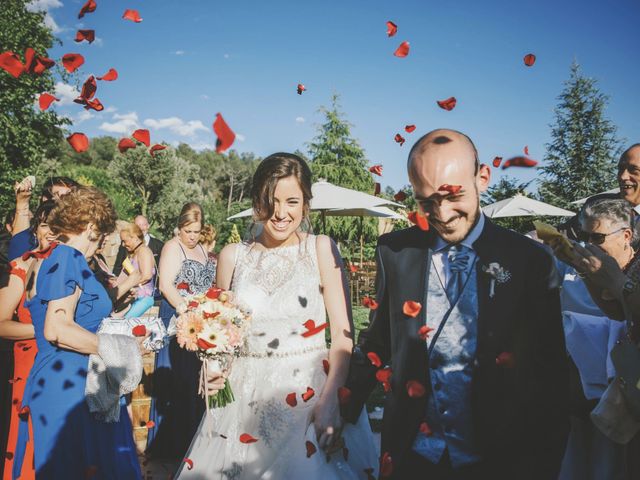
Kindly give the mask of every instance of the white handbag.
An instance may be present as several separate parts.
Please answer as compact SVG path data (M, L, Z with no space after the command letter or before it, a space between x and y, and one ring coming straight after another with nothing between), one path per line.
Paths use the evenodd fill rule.
M135 326L144 325L149 336L144 343L144 347L148 350L157 351L164 347L168 342L167 330L161 318L160 317L145 316L141 317L122 318L114 317L108 317L104 318L98 329L97 333L116 334L134 336L132 331Z

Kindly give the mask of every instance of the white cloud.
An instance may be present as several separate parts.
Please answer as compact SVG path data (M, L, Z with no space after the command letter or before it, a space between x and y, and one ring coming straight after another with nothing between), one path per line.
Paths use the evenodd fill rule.
M197 151L201 151L206 149L211 150L215 150L215 145L211 143L201 142L199 143L189 144L189 145L193 150Z
M157 130L162 129L168 129L172 132L182 136L192 137L199 131L208 131L208 129L201 121L197 120L185 121L177 117L167 117L169 118L157 119L145 119L144 125Z
M114 114L113 117L114 122L111 123L107 122L103 122L98 129L111 133L128 134L139 127L137 112L131 112L126 114Z
M96 36L94 41L94 45L101 47L103 46L104 42L102 38Z
M55 84L54 91L55 96L60 99L58 106L71 105L74 99L78 97L81 93L73 86L60 81Z
M185 51L181 50L178 50L174 52L175 55L180 56L181 56L185 54Z
M95 117L95 116L92 112L85 110L84 110L79 113L78 113L73 121L74 124L77 125L91 119Z
M230 55L226 53L222 56L226 59L229 59L230 57Z
M199 97L204 100L208 100L211 98L208 95L204 94L203 94Z
M246 138L244 135L236 133L236 139L241 142L243 142L247 139Z
M295 118L295 122L298 123L303 123L305 122L305 118L301 116L299 116Z
M105 108L104 112L107 113L113 113L117 111L117 108L112 106L109 106Z
M35 12L45 11L44 24L54 33L61 33L64 29L59 26L49 12L50 9L58 8L64 6L60 0L35 0L30 3L26 7L28 11Z

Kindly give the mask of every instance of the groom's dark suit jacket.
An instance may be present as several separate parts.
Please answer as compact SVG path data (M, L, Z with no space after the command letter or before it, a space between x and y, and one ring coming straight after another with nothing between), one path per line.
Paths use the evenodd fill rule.
M472 416L477 445L486 460L504 467L504 478L556 479L568 434L568 374L557 278L553 259L540 245L521 235L497 226L485 218L485 227L473 247L479 257L476 266L479 315L477 321L477 348L472 377ZM392 391L386 395L382 432L382 452L389 452L395 465L401 463L410 450L426 411L427 398L430 393L429 364L425 343L418 337L418 330L425 322L427 286L433 230L426 232L414 227L380 237L376 253L377 273L376 281L378 308L371 311L369 327L361 333L352 357L347 386L352 392L350 400L343 408L343 414L348 421L355 422L368 396L376 384L375 369L365 354L374 352L394 370L391 379ZM494 296L490 298L491 278L482 268L495 262L511 273L510 280L499 285L496 281ZM410 380L417 380L427 387L427 394L419 398L409 398L405 384ZM406 317L402 311L406 300L419 301L424 307L416 318ZM496 360L504 351L514 360L511 368Z

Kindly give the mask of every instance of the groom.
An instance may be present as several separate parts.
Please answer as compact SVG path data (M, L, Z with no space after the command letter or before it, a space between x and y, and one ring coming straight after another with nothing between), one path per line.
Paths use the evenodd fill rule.
M477 151L471 140L460 132L442 129L429 132L413 146L408 159L409 176L419 208L429 216L429 232L415 227L381 236L377 248L377 307L370 315L370 327L361 333L352 358L347 386L352 392L342 411L347 421L355 422L376 381L377 369L366 355L372 351L392 369L382 425L382 471L395 479L556 479L568 434L566 356L556 275L551 256L533 240L495 225L480 212L479 195L490 183L490 169L479 164ZM407 301L421 303L421 309L413 308Z

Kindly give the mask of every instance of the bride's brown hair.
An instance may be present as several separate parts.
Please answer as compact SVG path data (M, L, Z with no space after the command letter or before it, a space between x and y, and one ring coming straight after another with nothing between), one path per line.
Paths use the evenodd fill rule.
M292 176L296 178L303 194L303 213L306 219L309 213L312 194L312 173L305 161L297 155L281 152L266 157L259 165L253 177L251 193L254 216L258 221L267 221L274 213L274 195L276 186L279 180Z

